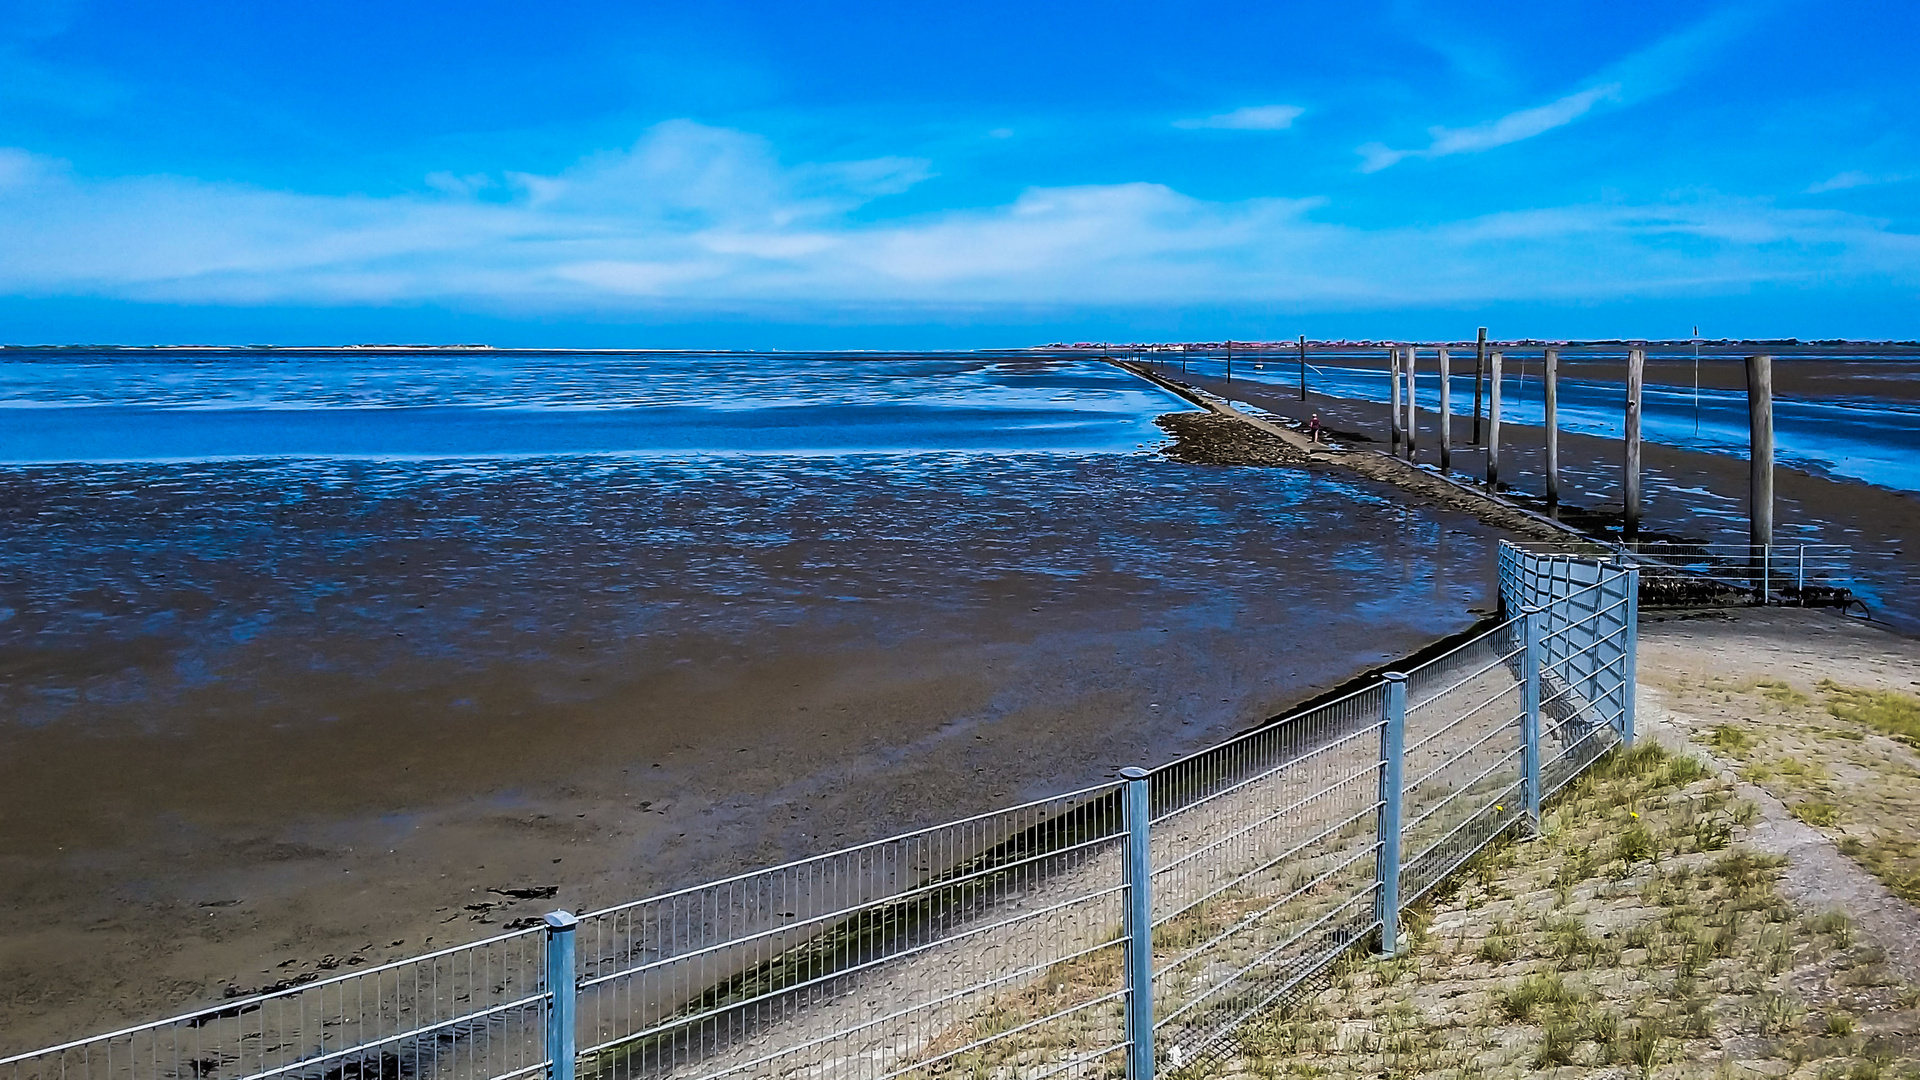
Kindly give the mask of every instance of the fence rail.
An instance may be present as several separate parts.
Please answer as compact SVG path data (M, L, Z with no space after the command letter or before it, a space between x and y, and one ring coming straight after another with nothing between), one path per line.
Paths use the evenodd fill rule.
M1150 771L1125 769L1119 781L575 917L558 911L542 926L363 971L252 996L162 1021L0 1060L0 1080L515 1080L634 1080L798 1075L865 1080L967 1076L1117 1078L1192 1067L1226 1051L1247 1019L1315 991L1341 954L1367 944L1397 950L1399 914L1503 832L1538 820L1540 802L1632 732L1637 570L1507 544L1501 551L1502 598L1512 617L1439 658L1333 701Z
M1515 546L1545 561L1634 563L1640 570L1643 603L1662 606L1689 606L1734 603L1766 603L1843 608L1865 604L1874 594L1862 578L1862 563L1876 554L1834 544L1780 544L1766 545L1645 542L1626 544L1596 541L1528 542Z

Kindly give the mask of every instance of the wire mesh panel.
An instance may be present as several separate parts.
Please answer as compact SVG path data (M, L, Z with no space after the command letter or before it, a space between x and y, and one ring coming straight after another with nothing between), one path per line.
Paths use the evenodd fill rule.
M1632 603L1632 575L1603 561L1571 555L1556 549L1503 543L1500 559L1503 601L1511 610L1538 607L1540 660L1541 791L1550 795L1619 741L1632 696L1630 664Z
M1509 615L1517 614L1525 605L1545 603L1555 593L1543 583L1566 572L1568 565L1636 565L1642 573L1641 595L1643 604L1662 606L1706 606L1751 602L1762 593L1768 600L1808 606L1847 607L1865 587L1861 567L1873 554L1834 544L1716 544L1658 541L1612 544L1572 540L1561 542L1503 542L1500 564L1501 595Z
M1853 551L1843 545L1793 544L1759 545L1650 542L1636 545L1635 553L1644 573L1654 579L1689 576L1737 590L1759 591L1790 601L1818 603L1843 591L1849 594L1855 582Z
M1505 618L1515 618L1528 607L1549 605L1573 592L1571 575L1585 573L1587 584L1598 579L1592 575L1601 566L1610 564L1620 557L1620 551L1610 546L1572 540L1552 543L1501 541L1498 564L1502 613Z
M1616 571L1541 611L1540 711L1543 794L1552 794L1620 739L1633 692L1629 664L1632 575Z
M1418 898L1525 813L1518 797L1523 783L1522 738L1524 623L1513 619L1408 673L1408 710L1405 746L1402 845L1404 861L1400 894L1405 903Z
M1248 1017L1295 992L1373 929L1383 694L1378 685L1158 770L1151 779L1156 815L1151 833L1156 1057L1176 1068L1198 1059Z
M1104 1075L1116 1061L1124 1006L1120 967L1125 889L1119 788L1104 786L584 916L581 928L580 1075L607 1078L819 1075L870 1079L1009 1066L1020 1074Z
M0 1061L0 1080L251 1080L276 1077L291 1080L497 1080L545 1071L545 935L537 930L518 932L392 964L247 997L171 1019Z

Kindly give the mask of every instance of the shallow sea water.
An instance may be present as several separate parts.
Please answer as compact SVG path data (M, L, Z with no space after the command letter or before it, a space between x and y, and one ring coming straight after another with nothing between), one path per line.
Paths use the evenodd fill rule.
M1254 602L1268 615L1293 609L1358 628L1377 621L1394 648L1465 625L1483 593L1492 547L1482 535L1410 515L1385 493L1355 481L1299 470L1228 470L1168 462L1152 417L1185 404L1099 361L961 356L892 357L603 355L58 355L0 363L0 392L14 419L0 440L5 488L0 648L20 674L0 696L6 720L31 726L138 710L206 687L259 685L262 702L275 700L271 670L241 659L274 644L277 660L315 671L365 662L356 647L383 640L382 654L466 665L544 662L561 636L597 641L567 663L607 662L639 637L690 634L739 641L819 620L872 620L872 634L932 634L1018 595L1098 593L1095 610L1137 595L1141 610L1219 625ZM1337 634L1283 665L1288 673L1356 670L1387 655ZM324 701L288 704L287 722L328 716ZM422 686L422 708L447 707L459 694Z
M1105 363L1016 357L517 353L21 353L0 362L0 464L283 458L500 458L595 454L615 455L912 453L933 451L1094 453L1128 451L1161 439L1150 418L1176 401Z

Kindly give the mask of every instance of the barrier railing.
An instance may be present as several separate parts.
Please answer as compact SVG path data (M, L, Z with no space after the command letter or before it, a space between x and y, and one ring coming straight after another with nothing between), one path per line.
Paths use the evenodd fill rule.
M62 1077L92 1080L204 1079L234 1077L316 1080L387 1080L410 1076L446 1077L450 1080L499 1080L542 1073L547 1070L547 935L538 929L527 929L385 965L241 997L175 1017L0 1060L0 1076L34 1080Z
M1549 543L1534 542L1514 545L1546 560L1588 563L1595 561L1631 562L1639 567L1648 603L1688 605L1718 600L1751 603L1761 600L1790 605L1848 607L1862 590L1861 564L1870 554L1844 545L1810 544L1745 545L1648 541L1629 544L1568 541Z
M1246 1020L1315 992L1341 954L1369 943L1388 953L1399 947L1398 915L1503 832L1537 822L1541 802L1612 746L1632 738L1637 571L1504 546L1501 557L1502 600L1515 615L1439 658L1328 703L1150 771L1129 769L1115 782L583 915L555 912L540 926L394 964L240 998L182 1016L0 1060L0 1080L500 1080L539 1075L554 1080L800 1076L879 1080L901 1077L1141 1077L1198 1066L1223 1053Z

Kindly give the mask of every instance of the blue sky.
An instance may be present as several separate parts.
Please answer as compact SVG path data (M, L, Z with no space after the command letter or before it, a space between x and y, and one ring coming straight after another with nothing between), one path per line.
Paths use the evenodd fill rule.
M1482 322L1507 335L1839 335L1920 336L1920 4L1762 3L873 4L171 3L0 0L0 341L489 341L500 344L762 347L988 347L1061 339L1461 336Z

